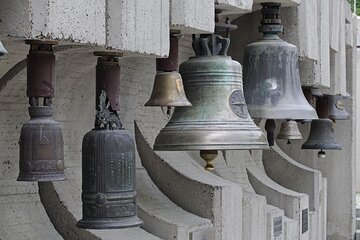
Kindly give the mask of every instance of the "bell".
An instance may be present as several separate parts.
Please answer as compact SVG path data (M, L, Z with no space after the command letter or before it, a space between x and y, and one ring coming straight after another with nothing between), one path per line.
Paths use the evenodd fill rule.
M164 151L203 150L200 155L208 162L207 169L212 169L210 162L216 155L213 150L248 149L262 149L269 148L265 137L262 132L254 123L248 113L242 89L241 66L238 62L232 60L226 53L230 43L229 38L223 38L216 34L212 35L200 35L202 37L193 39L193 46L196 56L181 64L179 71L183 78L185 91L189 100L193 106L191 107L176 107L172 116L165 128L161 130L154 143L154 150Z
M263 38L257 42L247 45L244 54L244 90L245 98L251 117L262 119L293 119L297 120L304 119L317 119L316 111L310 105L302 92L298 66L298 54L296 46L286 42L278 37L278 33L283 32L283 27L279 18L281 4L277 3L263 3L262 13L263 17L259 31L263 33Z
M283 122L281 125L281 126L277 139L292 140L298 140L302 139L302 135L299 130L297 122L292 120L288 120L290 121Z
M313 120L311 124L311 128L309 136L306 142L302 145L302 149L325 149L340 150L342 149L340 144L336 141L333 125L333 121L329 119L316 119L318 120Z
M58 43L54 41L26 40L26 43L31 45L29 53L27 57L27 95L29 98L29 110L30 120L22 125L19 143L20 147L20 158L19 162L20 172L17 181L55 181L65 179L64 168L64 163L63 138L61 128L59 123L52 119L53 114L52 99L54 96L54 84L55 78L54 74L55 62L55 56L51 46ZM43 106L38 100L43 97Z
M0 42L0 57L6 55L8 53L4 46L3 45L1 41Z
M96 96L97 110L95 124L95 128L86 134L83 139L82 148L82 188L83 218L77 223L77 227L83 228L98 229L124 228L140 226L143 222L137 216L137 212L135 182L135 146L134 141L130 133L123 128L116 110L119 108L118 102L119 96L118 88L120 73L120 68L117 57L123 56L119 53L115 52L95 52L95 55L99 56L96 71Z
M350 116L348 112L345 109L343 101L343 97L340 95L324 95L325 102L326 101L327 101L329 108L329 118L333 120L346 120L350 118Z
M20 142L19 140L20 148L20 173L17 179L19 181L56 181L65 179L64 170L64 163L63 140L60 124L52 119L53 112L53 108L49 106L37 106L35 107L29 107L30 120L24 123L21 129Z
M191 106L191 104L188 100L185 94L181 75L177 72L178 56L178 38L172 35L170 39L170 48L169 57L165 59L156 59L157 70L157 74L156 74L152 93L150 98L145 105L146 106L176 107L183 106Z

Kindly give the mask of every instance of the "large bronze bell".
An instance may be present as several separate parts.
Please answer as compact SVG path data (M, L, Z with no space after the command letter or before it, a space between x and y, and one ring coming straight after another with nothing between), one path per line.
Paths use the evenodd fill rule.
M135 181L135 146L134 141L130 133L123 128L116 110L119 110L119 86L120 68L117 57L122 55L116 52L95 52L95 55L99 56L96 71L96 111L95 128L89 132L84 136L82 148L82 189L83 217L76 225L81 228L100 229L136 227L142 224L142 220L137 217L137 211Z
M8 53L4 46L3 45L1 41L0 42L0 57L6 55Z
M55 56L51 46L58 43L51 41L27 40L26 43L31 45L29 53L27 57L27 94L30 103L29 112L31 119L23 124L19 141L20 149L20 162L19 160L20 172L17 181L55 181L65 179L64 168L64 162L63 139L60 124L52 119L53 112L52 99L54 96L54 85L55 77L54 73L55 63ZM43 103L39 102L40 98L43 98Z
M259 31L263 33L263 38L257 42L247 45L244 54L244 90L245 98L251 117L262 119L317 119L316 111L309 104L304 96L301 87L298 65L298 54L297 47L279 38L278 33L283 32L283 27L279 18L280 10L280 3L263 3L262 15L263 17Z
M299 130L297 122L292 120L288 120L290 121L283 122L281 125L279 133L277 137L277 139L288 140L300 140L302 139L302 135Z
M187 98L184 90L182 78L180 74L177 71L176 73L178 61L178 38L172 35L170 38L170 48L169 57L165 59L160 59L160 58L156 60L157 73L155 77L152 94L151 94L150 98L145 105L146 106L176 107L183 106L191 106L191 104Z
M193 45L196 55L180 65L179 71L183 78L185 91L189 100L193 106L191 107L176 107L172 116L165 128L161 130L154 143L154 150L167 151L194 150L202 150L201 156L208 161L207 169L212 169L210 161L216 157L213 150L241 149L262 149L269 148L265 137L262 132L254 123L248 113L242 89L242 82L241 65L226 55L230 42L229 38L223 38L216 34L212 35L203 35L199 38L194 38Z

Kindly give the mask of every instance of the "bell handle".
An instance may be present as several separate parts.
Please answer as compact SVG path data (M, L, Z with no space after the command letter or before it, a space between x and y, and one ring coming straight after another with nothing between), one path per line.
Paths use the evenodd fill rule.
M229 48L230 44L230 40L229 38L225 38L218 35L216 37L216 43L220 43L222 47L221 48L219 52L219 55L227 56L227 52Z
M202 38L193 39L193 41L192 45L195 52L197 56L208 56L212 55L208 43L208 38L200 37Z

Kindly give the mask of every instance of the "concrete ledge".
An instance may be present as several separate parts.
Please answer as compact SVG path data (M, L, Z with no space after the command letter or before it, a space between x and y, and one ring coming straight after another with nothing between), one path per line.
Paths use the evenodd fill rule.
M185 210L201 217L210 219L213 223L215 230L215 240L238 240L241 235L242 219L241 202L238 200L242 198L242 189L237 185L222 179L206 171L192 159L189 155L184 152L161 152L155 153L144 138L139 128L135 124L135 136L138 152L143 165L151 178L158 188L173 202Z
M303 233L301 232L302 220L302 212L308 210L309 206L309 197L305 194L298 193L283 187L274 182L264 173L256 166L248 166L247 169L250 182L255 190L256 193L262 195L266 196L268 203L279 208L284 210L285 215L290 218L298 221L299 229L296 239L308 239L308 231Z

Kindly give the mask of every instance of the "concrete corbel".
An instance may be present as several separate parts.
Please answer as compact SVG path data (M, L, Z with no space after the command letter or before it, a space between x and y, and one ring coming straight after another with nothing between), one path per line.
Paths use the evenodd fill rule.
M317 240L326 240L326 235L322 235L322 228L326 228L326 217L324 218L323 212L326 215L326 205L324 206L322 201L324 197L324 192L328 191L323 185L323 178L320 171L312 169L301 164L292 159L276 145L270 150L263 151L263 161L265 172L272 180L288 189L298 192L309 194L309 212L317 212L317 218L318 219L313 219L313 223L316 220L317 224L317 229L313 228L316 232Z
M284 210L285 216L297 221L297 236L295 239L303 240L308 239L309 235L309 225L304 231L302 227L308 223L303 221L308 221L309 199L308 195L300 193L295 192L291 190L285 188L272 181L265 173L261 171L259 167L255 166L248 166L247 169L249 180L253 187L256 193L262 195L266 196L267 202L272 205Z
M144 138L139 128L135 125L135 137L138 151L142 164L157 187L174 203L185 210L201 217L210 219L214 225L215 231L215 240L239 240L242 232L242 206L241 202L242 196L242 190L239 185L229 182L206 171L199 165L185 152L159 152L155 153Z

